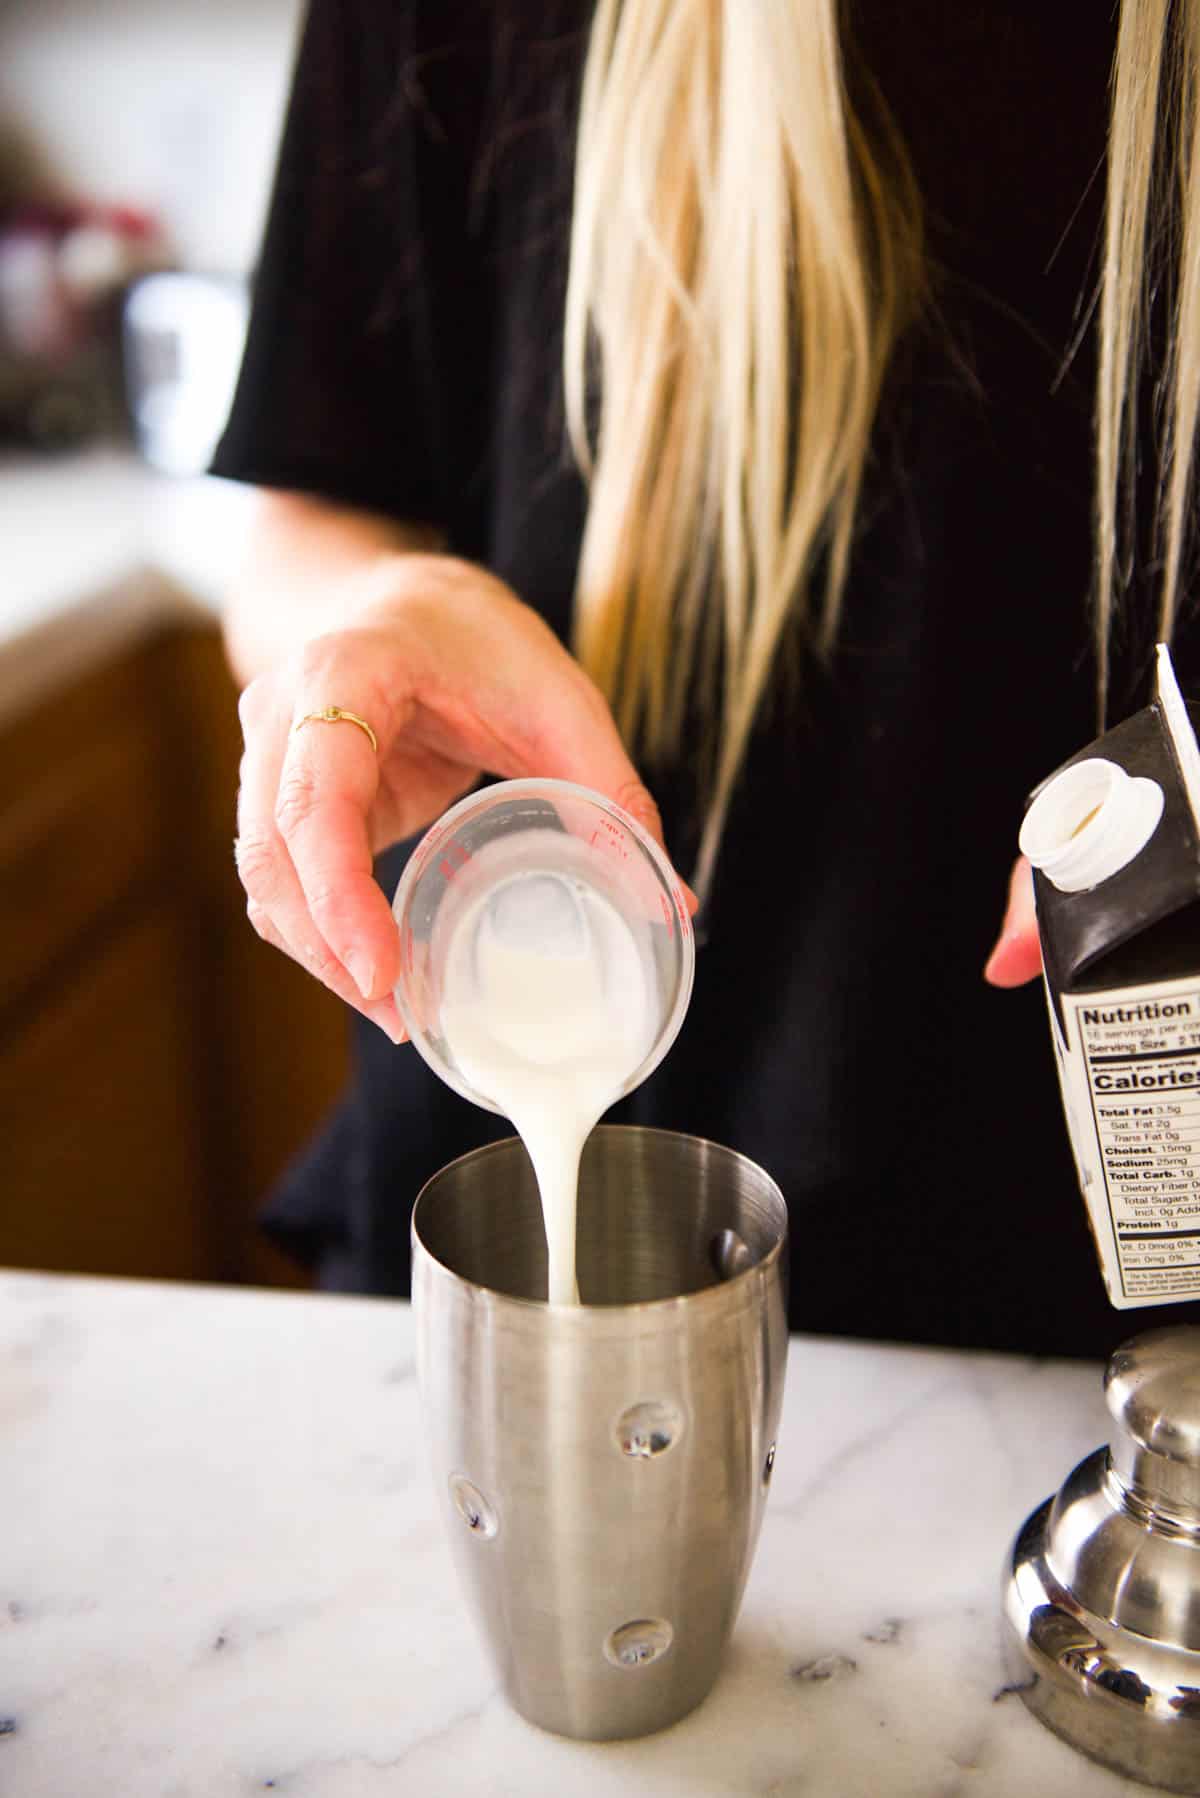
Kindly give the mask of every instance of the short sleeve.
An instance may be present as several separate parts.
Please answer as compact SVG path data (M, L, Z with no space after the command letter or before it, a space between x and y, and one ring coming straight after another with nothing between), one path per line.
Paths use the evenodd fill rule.
M487 255L471 220L471 186L486 104L487 56L478 7L424 0L311 0L301 39L254 292L247 343L230 416L212 463L213 474L308 493L452 531L456 503L484 437L489 335L487 299L479 272Z

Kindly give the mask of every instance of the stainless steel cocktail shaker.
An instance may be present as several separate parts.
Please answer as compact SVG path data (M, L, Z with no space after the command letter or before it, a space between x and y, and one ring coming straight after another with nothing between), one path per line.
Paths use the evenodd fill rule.
M420 1376L435 1482L465 1591L491 1650L504 1691L522 1715L552 1731L589 1740L636 1736L671 1724L702 1700L716 1677L755 1549L772 1470L786 1359L786 1206L774 1181L744 1157L698 1139L636 1128L602 1127L589 1139L581 1168L578 1237L579 1306L547 1305L545 1239L537 1191L525 1152L515 1139L483 1149L449 1166L425 1187L414 1210L414 1295Z
M1177 1793L1200 1794L1200 1328L1182 1326L1148 1333L1120 1347L1110 1360L1104 1388L1114 1425L1110 1444L1087 1457L1023 1525L1012 1547L1004 1579L1005 1637L1014 1684L1031 1710L1053 1730L1091 1757L1135 1778Z

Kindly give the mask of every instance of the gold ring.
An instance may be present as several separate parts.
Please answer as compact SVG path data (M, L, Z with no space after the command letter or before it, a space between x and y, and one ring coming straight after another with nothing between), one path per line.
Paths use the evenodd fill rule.
M330 705L307 714L296 722L292 730L297 731L310 722L321 722L332 723L348 721L360 728L366 735L374 752L378 753L378 745L376 736L370 724L362 717L353 712L334 705Z

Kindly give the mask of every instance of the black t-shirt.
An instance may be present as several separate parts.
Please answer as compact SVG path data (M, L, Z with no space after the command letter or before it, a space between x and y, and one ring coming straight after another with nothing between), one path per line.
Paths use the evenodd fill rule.
M983 983L1027 789L1096 733L1087 599L1090 573L1092 335L1062 371L1096 261L1112 23L1087 0L1058 5L861 1L850 11L859 56L881 85L910 152L927 207L933 304L897 355L878 429L836 655L765 705L732 809L703 930L693 1002L678 1041L655 1075L613 1115L708 1136L749 1154L774 1173L791 1207L792 1324L810 1331L1098 1355L1153 1318L1183 1321L1196 1307L1118 1315L1106 1302L1068 1149L1040 987L997 993ZM585 501L564 441L560 364L575 113L590 8L581 0L314 0L300 54L240 385L215 472L440 525L455 551L489 565L566 636ZM510 1128L442 1087L416 1055L358 1022L356 1082L329 1130L275 1196L273 1225L336 1280L378 1293L407 1291L409 1210L422 1181L455 1155ZM1145 702L1154 633L1149 585L1132 593L1113 680L1112 717ZM697 839L690 771L652 770L674 859L686 875ZM1198 670L1194 632L1177 646L1183 676ZM402 845L379 868L389 895L404 859Z

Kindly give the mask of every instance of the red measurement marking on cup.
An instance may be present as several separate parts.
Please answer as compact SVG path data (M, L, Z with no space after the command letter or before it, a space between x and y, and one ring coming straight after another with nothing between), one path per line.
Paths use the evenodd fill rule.
M453 843L439 864L439 870L446 881L451 881L459 870L471 859L470 852L462 843Z
M411 924L406 925L403 954L403 961L408 973L412 975L414 968L414 936Z
M625 861L630 858L623 833L613 820L601 819L596 826L590 839L590 846L604 849Z
M658 896L660 909L669 934L673 935L675 927L675 914L666 894L660 891Z

